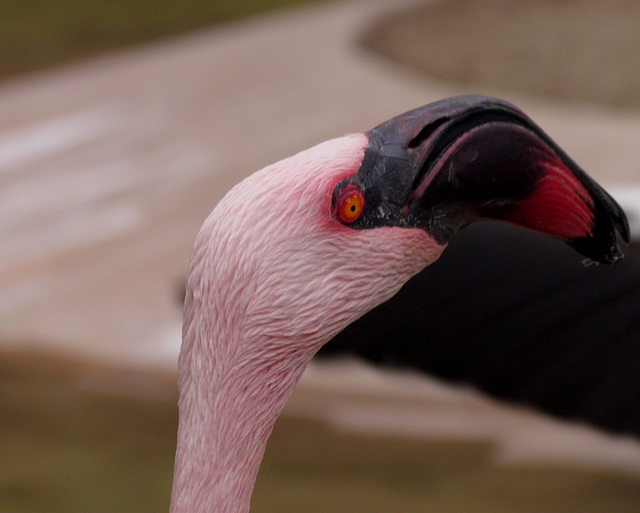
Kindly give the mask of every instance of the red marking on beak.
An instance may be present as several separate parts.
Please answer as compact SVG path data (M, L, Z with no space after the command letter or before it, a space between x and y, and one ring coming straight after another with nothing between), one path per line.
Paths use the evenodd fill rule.
M567 241L593 236L594 218L593 208L594 202L587 190L569 169L558 159L554 159L554 163L541 161L539 165L545 170L544 174L536 183L533 193L508 215L506 220Z

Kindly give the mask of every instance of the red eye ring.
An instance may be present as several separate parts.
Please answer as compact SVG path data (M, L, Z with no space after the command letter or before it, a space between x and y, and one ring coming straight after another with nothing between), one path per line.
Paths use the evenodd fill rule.
M343 189L336 202L336 215L343 223L348 224L354 222L361 215L364 205L364 196L362 192L356 185Z

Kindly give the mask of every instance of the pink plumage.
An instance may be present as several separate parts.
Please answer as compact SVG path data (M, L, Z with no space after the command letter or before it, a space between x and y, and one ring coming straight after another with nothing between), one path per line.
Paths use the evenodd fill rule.
M246 513L267 440L287 398L316 350L349 324L396 293L405 282L439 257L452 235L486 212L564 239L586 256L610 264L621 257L615 231L628 240L628 226L623 212L605 192L572 162L563 156L561 174L557 173L560 151L527 117L510 104L486 97L470 96L445 100L401 115L364 134L354 134L325 142L255 173L232 189L206 219L196 240L187 282L182 345L179 364L180 416L171 513ZM557 187L548 184L570 184L561 188L562 207L547 215L547 206L557 204ZM355 198L355 210L341 210L344 198ZM531 159L531 149L543 147L542 158ZM514 151L508 142L519 144ZM564 202L575 197L581 201Z
M206 220L196 240L188 281L180 365L180 424L171 513L214 511L220 513L248 511L250 497L264 449L274 423L303 370L318 348L344 327L397 292L404 282L438 257L444 248L421 230L390 227L373 230L353 231L339 223L331 212L332 191L339 181L356 173L362 163L367 139L362 133L331 140L255 173L232 189Z

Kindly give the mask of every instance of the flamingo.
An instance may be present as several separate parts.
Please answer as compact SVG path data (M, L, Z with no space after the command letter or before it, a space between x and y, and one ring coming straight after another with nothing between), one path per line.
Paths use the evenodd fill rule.
M616 202L519 109L504 101L482 96L462 96L443 100L402 114L365 133L357 133L330 140L260 170L231 189L204 222L195 242L186 287L182 345L179 360L179 423L171 506L171 513L248 513L251 495L269 435L285 403L313 355L334 336L371 309L391 298L407 280L438 259L456 232L478 219L502 220L562 240L590 260L610 264L621 258L617 237L629 241L627 218Z

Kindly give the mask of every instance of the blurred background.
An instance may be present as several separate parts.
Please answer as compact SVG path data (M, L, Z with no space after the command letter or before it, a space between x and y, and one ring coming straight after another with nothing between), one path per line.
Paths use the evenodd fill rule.
M435 1L383 0L244 0L234 1L6 0L0 9L0 316L0 512L168 511L177 421L176 364L180 341L182 289L192 243L204 218L232 185L259 168L333 136L366 130L399 113L446 96L471 92L501 96L519 105L625 207L637 242L640 216L640 3L630 0ZM563 423L517 405L502 405L465 384L451 385L397 369L379 369L349 357L313 362L277 424L258 481L251 511L458 512L640 511L640 445L634 437L610 435L581 423ZM635 241L628 249L628 274L640 268ZM640 400L634 388L623 400L635 412ZM624 336L640 345L638 326L632 325ZM626 321L604 317L597 319L602 326ZM639 288L625 288L625 298L636 298ZM627 371L634 385L637 367Z

